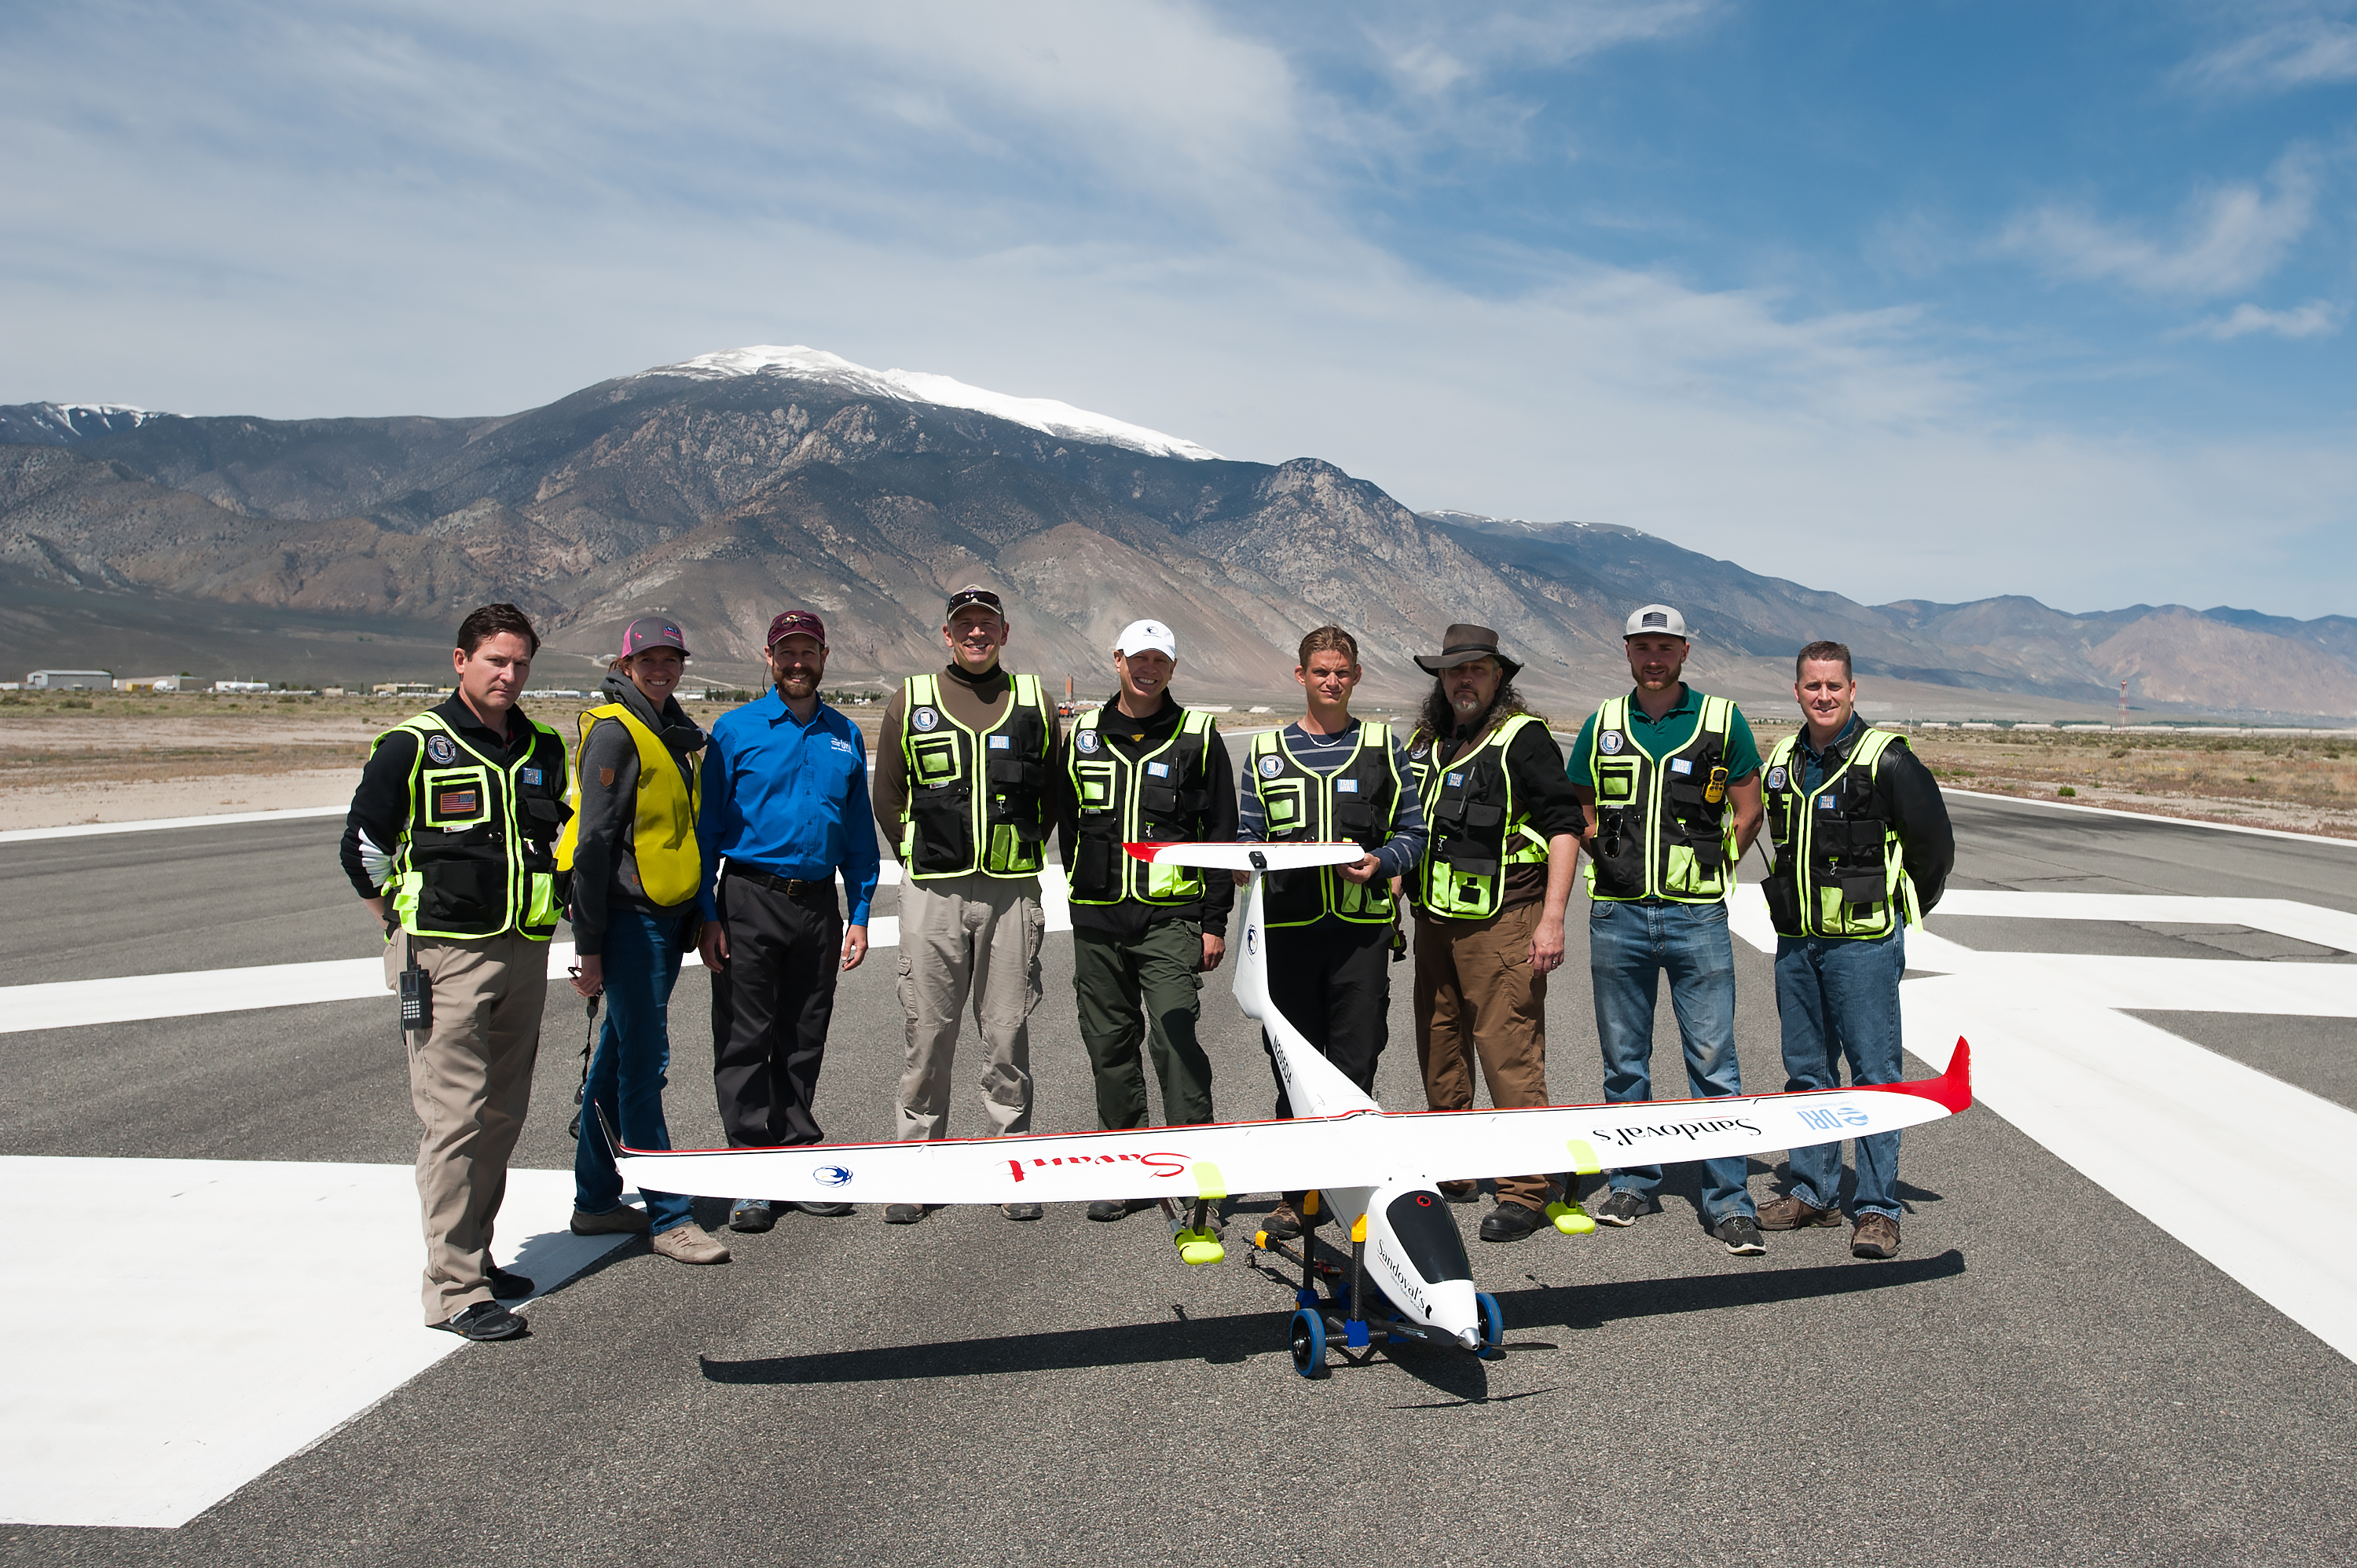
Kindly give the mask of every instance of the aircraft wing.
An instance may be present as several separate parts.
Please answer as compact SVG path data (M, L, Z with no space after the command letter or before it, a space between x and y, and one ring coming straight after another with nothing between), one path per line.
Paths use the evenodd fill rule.
M1671 1164L1789 1149L1892 1131L1944 1117L1970 1105L1969 1046L1960 1038L1946 1073L1936 1079L1899 1084L1747 1097L1521 1110L1390 1113L1382 1118L1386 1134L1396 1140L1392 1177L1415 1174L1443 1181Z
M1787 1094L1614 1105L1413 1113L1355 1111L1335 1117L1071 1134L693 1152L625 1152L619 1164L624 1179L644 1189L716 1197L882 1203L1076 1202L1136 1197L1177 1197L1369 1186L1405 1176L1448 1180L1675 1163L1786 1149L1900 1129L1951 1114L1970 1104L1969 1048L1962 1039L1944 1076L1911 1083Z
M1277 871L1357 863L1367 852L1351 843L1260 843L1240 842L1129 842L1124 847L1132 857L1149 864L1178 865L1251 873L1256 869ZM1256 868L1251 856L1260 854L1265 865Z
M882 1203L1082 1202L1101 1199L1175 1197L1280 1191L1344 1183L1366 1160L1351 1151L1364 1137L1352 1123L1378 1127L1379 1119L1363 1116L1064 1134L694 1152L645 1153L625 1149L618 1165L625 1180L644 1189L716 1197Z

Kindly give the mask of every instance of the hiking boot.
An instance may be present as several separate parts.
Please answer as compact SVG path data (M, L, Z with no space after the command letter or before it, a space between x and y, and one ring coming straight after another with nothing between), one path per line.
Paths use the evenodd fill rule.
M1288 1240L1297 1238L1303 1234L1305 1228L1301 1216L1289 1199L1282 1198L1265 1219L1260 1230L1273 1239ZM1323 1203L1311 1225L1322 1225L1329 1222L1330 1213Z
M1040 1219L1044 1214L1043 1205L1032 1202L1013 1202L1001 1204L999 1208L1005 1219L1016 1221L1029 1221Z
M926 1210L924 1206L908 1203L895 1203L886 1205L883 1216L884 1223L898 1225L907 1225L918 1223L925 1218Z
M1854 1257L1864 1259L1888 1259L1898 1255L1901 1245L1900 1229L1895 1219L1879 1212L1869 1212L1859 1219L1853 1232L1851 1252Z
M443 1322L432 1325L435 1328L453 1333L472 1341L491 1341L506 1339L524 1334L528 1330L525 1321L493 1300L471 1304Z
M501 1268L493 1263L489 1270L489 1282L494 1298L502 1301L521 1299L531 1295L534 1289L534 1283L531 1278Z
M1789 1230L1805 1228L1839 1226L1843 1218L1837 1209L1820 1208L1792 1193L1771 1198L1758 1210L1757 1220L1762 1230Z
M1523 1240L1548 1222L1545 1214L1541 1210L1518 1202L1501 1201L1483 1220L1480 1228L1480 1239L1488 1242L1513 1242Z
M1658 1204L1634 1192L1616 1188L1610 1190L1599 1200L1587 1207L1588 1215L1599 1223L1619 1227L1629 1227L1640 1216L1658 1210Z
M1437 1184L1437 1189L1441 1196L1451 1203L1469 1204L1476 1201L1479 1195L1479 1185L1477 1181L1467 1180L1463 1181L1445 1181Z
M1764 1254L1766 1249L1760 1224L1752 1215L1733 1215L1720 1221L1711 1232L1724 1243L1728 1253L1741 1256L1756 1256Z
M650 1241L652 1249L660 1254L685 1264L715 1264L729 1262L730 1251L694 1222L691 1220L654 1235Z
M773 1228L776 1222L775 1207L770 1200L747 1198L737 1200L732 1207L726 1223L731 1230L750 1233L766 1232Z
M794 1200L790 1207L810 1216L823 1218L836 1218L851 1216L855 1211L855 1206L848 1202L811 1200Z
M572 1233L580 1236L619 1234L644 1234L650 1230L650 1220L644 1209L628 1205L622 1205L602 1213L591 1214L576 1209L571 1214L570 1228Z

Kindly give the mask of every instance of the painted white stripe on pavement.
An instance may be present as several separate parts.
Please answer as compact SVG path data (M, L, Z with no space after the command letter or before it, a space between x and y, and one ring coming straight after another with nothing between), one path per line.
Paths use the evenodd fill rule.
M234 1012L319 1003L386 998L382 957L27 984L0 988L0 1034ZM1060 871L1052 867L1042 878L1041 904L1049 932L1071 929L1068 889ZM872 917L868 928L871 949L896 947L900 940L898 916ZM551 980L561 981L575 959L572 943L554 942L548 950ZM700 966L701 959L691 951L684 964Z
M349 809L346 805L175 818L73 824L57 827L0 831L0 843L91 836L137 832L345 816Z
M178 1527L466 1345L423 1325L418 1294L422 1255L414 1172L406 1165L0 1156L0 1242L16 1260L40 1259L41 1289L22 1276L0 1298L0 1340L10 1347L10 1371L0 1386L0 1521L37 1525ZM500 1217L501 1255L545 1291L567 1280L625 1239L570 1235L571 1172L511 1171ZM104 1245L59 1248L55 1215L87 1212L107 1216ZM254 1237L281 1241L276 1261L258 1273Z
M1909 968L1942 972L1901 983L1905 1047L1921 1060L1942 1065L1959 1035L1972 1043L1975 1099L2345 1357L2357 1361L2357 1255L2318 1243L2343 1217L2338 1192L2348 1151L2357 1147L2357 1113L2136 1018L2123 1010L2259 1012L2357 1017L2357 972L2346 965L1982 952L1921 929L1907 933ZM2344 915L2282 901L1982 891L1943 898L1941 913L2254 926L2352 951ZM1748 943L1771 953L1776 943L1759 886L1744 885L1730 904L1730 924ZM2225 1192L2266 1192L2266 1205L2228 1204Z
M2334 836L2174 816L1995 792L1960 789L1943 784L1942 794L2018 804L2056 811L2072 811L2290 840L2309 844L2332 844L2357 850L2357 840Z

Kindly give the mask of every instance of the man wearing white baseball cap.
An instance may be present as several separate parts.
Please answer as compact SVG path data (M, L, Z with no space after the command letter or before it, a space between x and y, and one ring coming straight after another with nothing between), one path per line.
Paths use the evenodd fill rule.
M1732 701L1695 693L1681 677L1691 647L1683 616L1673 607L1654 603L1630 615L1623 638L1635 688L1604 704L1582 726L1566 768L1587 823L1590 976L1609 1102L1650 1101L1653 1020L1660 978L1668 976L1693 1094L1699 1099L1742 1093L1734 1035L1734 968L1725 902L1739 860L1761 826L1760 757L1749 725ZM1747 1162L1739 1157L1702 1163L1701 1219L1732 1254L1758 1255L1765 1250L1747 1180ZM1621 1227L1659 1208L1660 1166L1616 1169L1605 1197L1588 1208L1598 1221Z
M1081 1032L1091 1059L1101 1125L1110 1131L1146 1126L1150 1115L1139 1047L1150 1051L1168 1125L1213 1121L1211 1063L1197 1036L1201 976L1220 964L1235 888L1227 875L1207 878L1194 868L1144 865L1123 851L1129 842L1223 842L1234 839L1237 812L1233 774L1211 714L1179 705L1168 691L1178 658L1175 635L1161 621L1138 618L1124 628L1112 651L1118 689L1107 704L1080 716L1066 750L1071 792L1058 824L1060 854L1071 877L1075 989ZM1114 1221L1151 1202L1107 1200L1090 1205L1089 1219Z

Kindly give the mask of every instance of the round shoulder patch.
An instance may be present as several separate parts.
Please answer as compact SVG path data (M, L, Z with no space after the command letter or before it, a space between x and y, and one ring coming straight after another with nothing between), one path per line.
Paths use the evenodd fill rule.
M1084 729L1076 733L1074 739L1075 747L1083 754L1093 755L1099 750L1101 742L1097 732L1092 729Z
M1769 790L1780 792L1785 789L1787 778L1786 769L1781 766L1769 770L1766 779L1766 786Z
M1623 737L1620 732L1608 730L1601 733L1597 738L1597 748L1607 756L1618 755L1623 747Z
M1432 742L1428 737L1419 736L1408 750L1408 756L1413 759L1421 761L1431 749Z
M425 747L428 760L437 766L446 766L455 761L457 754L454 743L446 736L436 733L426 737Z
M1264 778L1274 779L1284 771L1284 763L1281 757L1272 754L1263 757L1259 764L1259 770Z
M920 732L930 732L939 725L940 716L936 710L930 706L920 706L912 711L909 721L911 728Z

